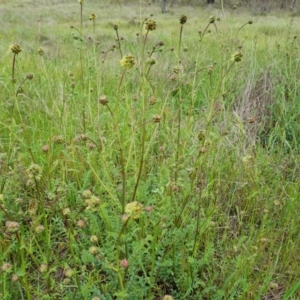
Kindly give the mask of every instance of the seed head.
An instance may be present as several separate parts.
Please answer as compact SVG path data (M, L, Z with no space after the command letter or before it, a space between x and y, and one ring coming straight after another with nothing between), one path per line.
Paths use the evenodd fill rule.
M165 42L164 44L164 41L161 41L157 44L161 47L164 46Z
M163 298L163 300L174 300L174 298L170 295L165 295Z
M253 24L253 22L254 21L250 20L248 22L249 25Z
M180 66L176 66L173 68L173 72L176 74L178 74L180 71Z
M20 86L17 88L16 95L23 94L25 93L23 92L25 92L23 87L21 86Z
M11 278L12 282L17 282L19 279L19 277L15 274L13 274Z
M71 278L73 276L74 272L74 270L70 268L68 268L64 270L64 275L69 278Z
M236 10L237 8L236 4L235 6L234 4L232 7L233 10Z
M99 198L94 195L91 196L91 197L85 200L86 209L89 210L89 209L93 211L96 211L99 206L101 203L101 202L100 198Z
M157 114L155 114L152 118L155 124L156 123L160 123L161 119L161 116Z
M84 190L82 194L82 198L84 199L88 199L93 195L91 191L92 190L87 189L89 190Z
M44 273L48 271L48 265L46 264L41 264L39 268L39 271L42 273Z
M98 238L96 235L92 235L90 238L90 241L93 243L97 243L99 239Z
M240 62L242 60L243 56L244 55L240 52L235 52L237 53L234 53L232 58L234 62Z
M98 247L94 246L91 246L89 249L90 254L95 255L99 252L99 251Z
M130 267L129 266L129 263L127 259L123 259L120 263L120 266L125 269L126 268Z
M26 75L26 79L31 80L34 78L34 74L32 73L27 73Z
M87 225L86 224L84 220L81 220L77 221L77 227L82 228L83 228Z
M92 13L89 18L91 20L95 20L97 17L98 16L94 13Z
M62 212L64 216L66 216L70 214L71 212L70 208L64 208Z
M214 17L216 16L210 16L210 22L211 24L215 23L216 18Z
M108 97L105 95L101 95L98 99L99 103L103 105L106 105L108 102Z
M30 167L26 169L26 171L28 178L27 185L31 185L36 181L40 181L42 177L42 169L39 165L35 164L33 164L29 166Z
M116 24L114 24L113 27L116 32L118 29L118 25Z
M53 141L55 142L53 143L62 144L64 140L64 139L62 135L57 135L59 136L54 136Z
M17 55L18 54L21 52L22 52L22 47L21 49L20 45L15 43L16 44L14 44L10 46L10 50L15 54Z
M149 65L154 65L156 62L154 58L149 58L147 62Z
M147 206L147 208L146 206L144 210L149 213L153 210L153 207L151 206Z
M35 229L36 233L40 233L44 231L45 229L43 225L38 225Z
M6 227L7 232L13 233L18 231L19 229L19 223L14 221L6 221L5 225Z
M185 15L181 15L180 20L180 24L183 25L187 22L187 16Z
M125 208L125 214L134 219L138 219L139 218L143 208L142 204L136 201L135 201L128 203Z
M135 64L135 59L133 55L129 54L125 56L120 60L120 62L121 66L126 69L131 69Z
M39 47L37 51L40 56L43 56L44 55L44 51L40 46L40 49Z
M149 103L150 105L154 105L155 104L157 100L156 97L152 96L149 98Z
M150 19L148 19L145 23L145 30L147 31L151 31L156 30L156 22L154 20Z
M10 263L5 263L1 266L1 270L2 272L6 272L10 270L11 270L12 266Z

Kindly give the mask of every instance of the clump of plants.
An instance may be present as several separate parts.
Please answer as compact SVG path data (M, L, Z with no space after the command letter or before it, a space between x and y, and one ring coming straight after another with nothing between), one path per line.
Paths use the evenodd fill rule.
M280 130L275 121L264 122L264 118L279 116L278 110L269 108L279 90L264 88L263 84L272 78L259 79L256 86L271 94L260 102L253 89L249 89L247 103L241 97L245 82L241 79L238 91L233 84L246 72L253 57L240 35L253 21L245 22L231 35L223 31L219 17L209 16L204 27L197 32L190 32L188 15L180 14L175 24L177 30L173 38L163 40L159 34L163 28L153 15L145 18L141 12L139 26L134 34L123 35L122 25L111 24L109 39L104 42L97 37L102 31L96 13L86 14L88 4L78 0L79 26L72 25L66 36L65 52L58 52L54 68L49 52L40 45L31 52L17 44L11 45L12 59L11 72L2 70L9 82L4 92L5 104L1 102L0 181L0 220L3 225L0 231L0 270L1 299L194 299L260 299L275 294L287 299L298 296L298 270L290 262L298 260L297 210L299 189L298 150L296 143L290 143L291 160L281 153L282 143L270 143L274 128ZM289 97L283 106L287 108L298 96L299 87L295 81L288 86ZM23 80L18 80L20 71L27 68L27 59L34 62ZM268 128L268 147L257 138ZM290 52L288 58L291 66L298 58ZM297 118L289 109L289 119ZM252 116L253 108L261 111Z

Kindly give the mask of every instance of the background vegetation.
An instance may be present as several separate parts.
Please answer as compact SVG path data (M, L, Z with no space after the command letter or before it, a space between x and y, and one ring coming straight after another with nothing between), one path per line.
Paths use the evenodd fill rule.
M0 287L1 299L279 299L300 299L299 178L299 142L300 138L299 113L299 21L293 11L265 16L246 12L243 8L226 6L223 13L221 7L169 6L166 14L161 14L159 4L86 1L72 1L50 2L9 1L1 4L0 75L0 222Z

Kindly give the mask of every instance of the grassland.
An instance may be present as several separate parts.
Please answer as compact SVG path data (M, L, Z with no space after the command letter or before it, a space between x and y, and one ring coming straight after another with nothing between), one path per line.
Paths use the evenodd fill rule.
M27 299L131 299L177 299L300 299L300 239L299 234L300 214L300 127L299 118L300 104L299 19L287 15L252 16L242 9L222 11L210 8L175 6L168 8L168 14L161 14L159 6L142 3L122 5L88 0L82 5L76 1L48 2L2 1L0 13L0 210L0 298L4 300Z

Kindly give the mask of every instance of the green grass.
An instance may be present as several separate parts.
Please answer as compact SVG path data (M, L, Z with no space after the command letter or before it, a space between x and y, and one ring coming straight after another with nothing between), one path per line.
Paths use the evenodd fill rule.
M88 1L82 5L82 24L79 2L65 1L59 4L35 4L28 1L2 3L0 50L0 183L0 287L1 299L212 299L299 299L300 259L299 255L300 155L299 99L300 95L299 32L299 19L276 15L263 17L251 16L242 11L223 11L193 7L170 7L167 14L161 14L159 6L144 4L117 5ZM129 54L133 56L135 65L127 69L121 66L120 60ZM145 30L145 17L156 21L156 30ZM15 55L9 47L16 42L24 50ZM187 24L179 24L182 14L187 16ZM98 16L94 21L88 19L93 12Z

